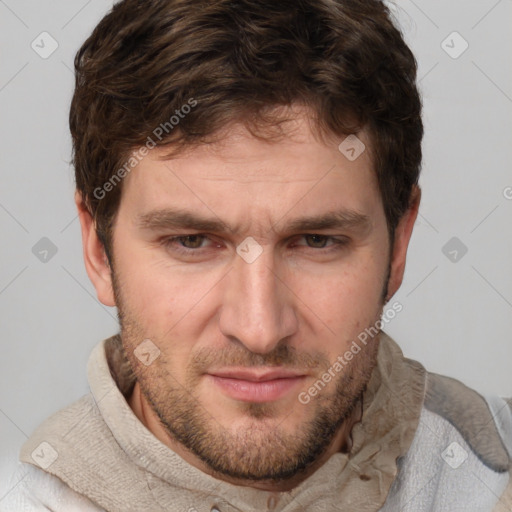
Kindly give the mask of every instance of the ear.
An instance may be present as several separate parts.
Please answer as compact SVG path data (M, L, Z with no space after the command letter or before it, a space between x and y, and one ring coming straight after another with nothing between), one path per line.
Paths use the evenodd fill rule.
M84 260L87 273L96 290L99 301L107 306L116 306L113 291L111 270L103 244L99 239L96 232L96 225L81 195L78 191L75 194L75 201L78 211L81 228Z
M421 196L421 191L418 186L414 186L411 194L409 207L400 220L395 230L394 240L390 268L390 275L387 293L387 301L393 296L399 288L402 282L405 269L407 251L409 243L418 213Z

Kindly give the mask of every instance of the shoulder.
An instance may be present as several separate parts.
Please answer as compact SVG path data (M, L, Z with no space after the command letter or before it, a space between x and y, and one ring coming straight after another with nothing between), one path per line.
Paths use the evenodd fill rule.
M86 443L88 437L93 436L103 438L108 429L102 420L98 407L93 396L89 393L73 403L53 414L39 425L22 447L20 457L21 461L47 469L58 467L64 456L77 457L81 447L81 442Z
M490 469L497 472L504 472L509 470L512 457L512 401L496 396L484 396L455 379L429 372L427 379L427 386L424 407L451 425L462 437L469 446L476 457L486 466Z
M31 464L21 463L12 479L13 484L12 488L0 503L0 512L105 512L85 497L76 493L58 478Z
M19 502L18 506L4 511L15 510L65 512L77 511L96 512L102 510L78 492L72 484L76 477L86 470L88 461L84 453L91 439L105 440L109 433L108 427L102 421L94 397L90 393L68 406L53 414L39 425L23 445L20 452L20 470L19 485L11 492L10 503ZM0 505L0 512L5 510ZM105 448L101 445L100 450Z
M510 476L512 453L512 411L508 400L495 396L485 397L457 380L432 373L427 373L424 401L415 436L408 452L397 461L398 472L382 512L400 510L404 512L425 512L433 510L443 510L471 512L508 512L512 510L508 505L512 496L512 480Z

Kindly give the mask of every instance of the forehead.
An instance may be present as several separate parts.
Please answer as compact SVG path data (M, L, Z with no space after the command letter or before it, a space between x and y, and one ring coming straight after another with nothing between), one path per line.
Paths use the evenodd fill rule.
M149 152L124 180L122 205L139 211L173 206L198 208L205 211L239 213L249 216L248 208L255 215L266 211L268 215L283 215L291 206L319 214L322 208L341 207L368 214L380 197L369 151L370 141L364 129L356 137L320 137L312 125L311 118L303 111L273 131L274 138L256 136L240 123L230 125L220 132L214 142L189 147L170 157L168 148L157 147Z
M205 159L212 161L222 161L225 165L223 170L228 173L231 169L235 177L240 176L240 167L247 168L254 163L260 177L273 178L288 171L292 172L292 177L301 178L298 172L302 167L300 163L306 156L313 175L317 169L311 168L311 160L319 159L317 167L328 161L333 163L341 154L345 156L346 163L355 162L347 167L357 168L372 167L369 136L364 128L355 136L338 135L321 131L314 120L314 114L308 107L297 105L290 107L275 107L273 117L275 124L266 124L248 125L241 122L232 122L212 136L214 142L187 148L177 155L176 160ZM285 160L295 164L285 168L272 167L272 162L278 162ZM153 155L154 159L165 159L166 152L165 148L158 148ZM357 154L351 153L351 149L357 149ZM352 142L345 145L345 139Z

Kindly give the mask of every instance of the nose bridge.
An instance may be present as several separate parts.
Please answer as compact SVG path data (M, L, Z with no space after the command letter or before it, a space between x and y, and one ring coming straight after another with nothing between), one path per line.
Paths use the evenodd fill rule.
M270 249L265 248L254 260L237 255L234 265L230 273L225 292L221 316L221 329L226 336L235 337L251 351L260 353L264 353L273 349L279 342L283 338L291 335L295 328L295 317L289 295L280 279L276 277L277 271L274 256Z
M278 279L275 274L275 267L273 255L268 251L264 251L256 260L251 263L238 261L238 278L245 292L247 299L248 305L253 307L255 312L264 313L276 313L274 306L276 301Z

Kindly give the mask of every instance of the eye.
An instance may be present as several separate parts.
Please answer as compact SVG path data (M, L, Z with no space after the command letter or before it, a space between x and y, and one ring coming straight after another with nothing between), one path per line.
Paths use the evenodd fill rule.
M206 237L205 235L199 235L196 234L192 235L188 235L177 237L174 239L179 242L184 248L191 249L196 249L200 248L202 243Z
M184 256L188 255L192 256L196 256L201 254L205 251L214 247L220 247L220 245L211 240L206 234L190 234L188 235L183 235L165 238L160 242L167 250L177 255Z
M300 237L305 240L306 244L297 243L296 245L300 246L304 246L304 244L307 248L318 249L333 250L340 249L348 244L348 239L343 237L339 238L334 237L326 235L316 234L305 234Z
M317 248L324 248L330 238L330 237L322 235L314 234L305 234L304 237L310 247Z

